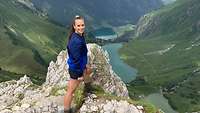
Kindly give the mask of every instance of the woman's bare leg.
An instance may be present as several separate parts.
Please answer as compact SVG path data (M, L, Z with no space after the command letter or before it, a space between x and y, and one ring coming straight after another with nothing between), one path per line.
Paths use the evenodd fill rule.
M64 97L64 109L66 110L70 109L72 100L73 98L73 94L77 87L79 86L80 82L79 80L71 79L70 79L68 83L67 93L66 94Z

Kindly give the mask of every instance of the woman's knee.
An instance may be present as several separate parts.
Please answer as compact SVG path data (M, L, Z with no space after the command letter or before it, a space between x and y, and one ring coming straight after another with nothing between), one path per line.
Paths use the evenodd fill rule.
M76 91L74 90L69 88L67 91L67 93L70 95L74 95L72 94Z
M73 94L79 85L80 82L77 80L71 80L69 84L68 83L67 93Z

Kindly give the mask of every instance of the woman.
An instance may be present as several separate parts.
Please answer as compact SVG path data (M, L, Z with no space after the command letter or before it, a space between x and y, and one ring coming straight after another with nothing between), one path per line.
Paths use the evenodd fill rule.
M67 49L69 57L67 61L69 68L68 70L70 75L70 79L68 82L68 86L66 95L64 97L64 109L65 113L70 113L72 112L70 108L71 107L71 103L73 98L73 94L80 83L84 79L83 75L88 75L92 72L89 70L89 66L87 64L87 52L88 52L84 36L85 25L83 17L79 16L76 16L73 21L72 23L71 30L69 34Z

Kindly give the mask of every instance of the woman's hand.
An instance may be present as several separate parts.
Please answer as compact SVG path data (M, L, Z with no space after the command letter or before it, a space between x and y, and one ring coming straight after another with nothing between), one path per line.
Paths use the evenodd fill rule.
M92 72L92 70L91 65L87 64L86 66L85 73L86 75L90 75Z

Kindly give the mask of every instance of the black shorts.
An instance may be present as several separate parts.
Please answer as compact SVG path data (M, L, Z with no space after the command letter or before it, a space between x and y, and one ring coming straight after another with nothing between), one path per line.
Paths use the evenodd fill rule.
M83 76L83 73L76 73L75 71L68 69L68 70L70 77L70 78L74 79L78 79L78 78Z

